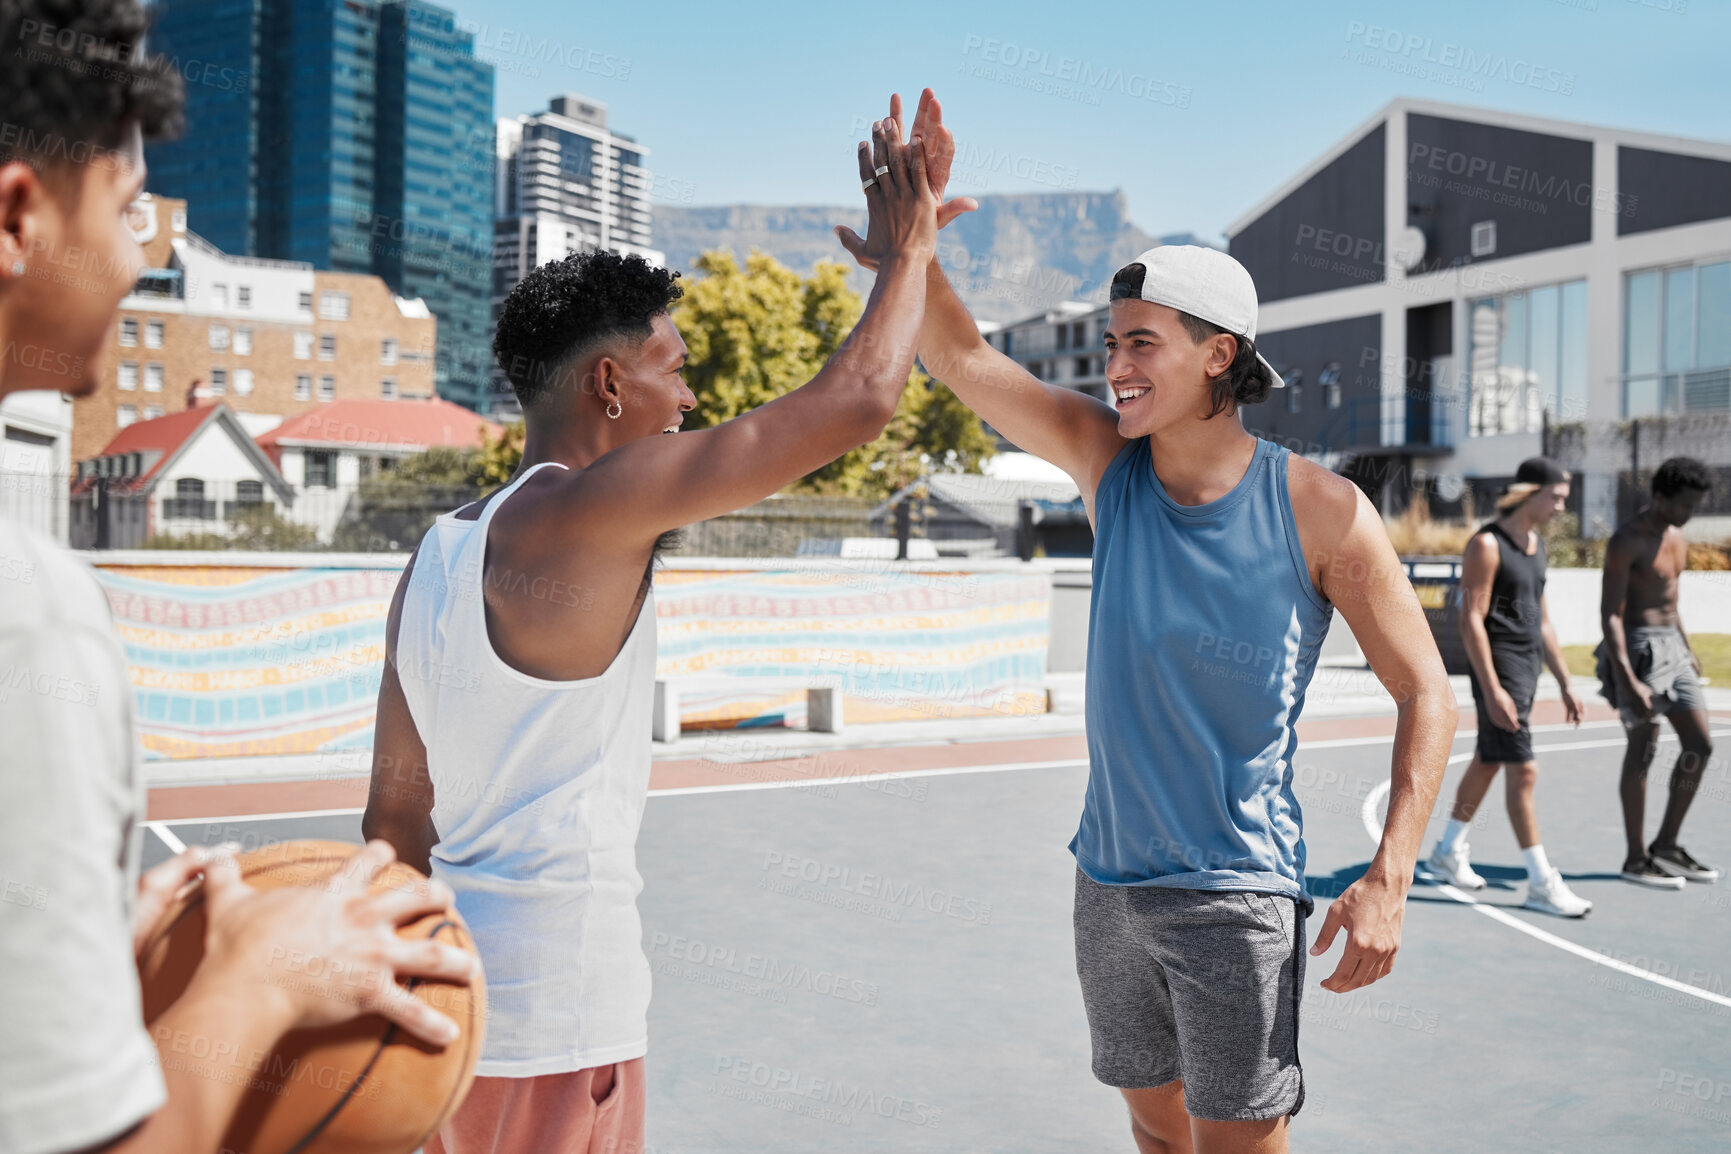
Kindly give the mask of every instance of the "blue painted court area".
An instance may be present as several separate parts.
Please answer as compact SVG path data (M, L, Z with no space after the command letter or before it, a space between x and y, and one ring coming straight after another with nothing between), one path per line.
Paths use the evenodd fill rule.
M1079 813L1086 770L1078 766L651 797L640 844L646 948L657 975L651 1015L649 1153L854 1151L1133 1151L1119 1095L1093 1081L1071 943L1072 860L1065 849ZM1309 1098L1292 1131L1294 1151L1684 1151L1731 1147L1731 885L1695 885L1680 893L1643 890L1620 881L1619 728L1538 731L1541 824L1550 859L1597 908L1579 922L1519 910L1526 883L1496 788L1471 835L1477 865L1493 884L1476 898L1515 926L1420 884L1408 904L1405 943L1393 974L1370 988L1340 997L1319 989L1340 951L1310 962L1301 1022ZM1368 863L1378 783L1387 780L1388 741L1305 745L1298 761L1313 891L1334 892ZM1718 754L1685 828L1684 843L1702 860L1731 866L1731 763ZM359 836L356 814L175 825L169 831L188 843L227 837ZM1657 822L1675 743L1663 747L1650 785L1649 826ZM1445 814L1471 741L1461 739L1437 812ZM1731 724L1719 722L1719 749L1731 749Z

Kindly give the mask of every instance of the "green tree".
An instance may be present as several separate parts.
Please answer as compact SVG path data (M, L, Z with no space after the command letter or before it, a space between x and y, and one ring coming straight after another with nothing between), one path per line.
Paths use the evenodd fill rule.
M475 467L483 493L499 488L510 481L521 461L525 437L525 425L521 420L504 425L498 440L486 436Z
M847 267L837 262L819 262L805 279L764 253L752 251L743 270L729 252L715 251L700 255L694 266L701 275L675 306L673 317L692 354L685 376L698 401L695 424L715 426L804 384L844 342L863 310L862 300L846 286ZM915 369L893 419L878 440L854 450L789 487L792 492L881 499L928 472L978 472L996 446L977 417L946 388Z

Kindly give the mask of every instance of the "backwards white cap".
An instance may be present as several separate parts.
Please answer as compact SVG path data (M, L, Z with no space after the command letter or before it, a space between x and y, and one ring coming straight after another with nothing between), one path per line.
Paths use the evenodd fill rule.
M1203 246L1164 245L1143 252L1128 267L1143 265L1139 294L1134 291L1134 283L1121 287L1115 281L1113 299L1131 296L1182 311L1209 322L1254 345L1258 305L1254 281L1240 262L1223 252ZM1270 373L1274 387L1285 387L1285 382L1258 350L1257 358Z

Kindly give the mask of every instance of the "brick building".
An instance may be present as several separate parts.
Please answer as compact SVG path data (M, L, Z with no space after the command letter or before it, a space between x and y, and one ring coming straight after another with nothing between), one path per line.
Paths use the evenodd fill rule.
M93 459L128 425L220 401L230 408L253 437L289 418L333 401L433 397L436 322L422 301L397 298L378 276L318 271L307 263L239 257L223 253L186 228L185 201L152 196L156 226L143 243L147 267L132 294L124 299L100 361L101 389L74 403L70 461Z

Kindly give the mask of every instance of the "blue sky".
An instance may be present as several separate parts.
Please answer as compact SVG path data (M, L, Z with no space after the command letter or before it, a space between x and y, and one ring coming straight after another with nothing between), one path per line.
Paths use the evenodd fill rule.
M859 196L852 145L895 89L909 99L928 83L938 91L964 154L954 191L1002 193L1123 189L1135 222L1154 233L1192 230L1213 236L1388 100L1402 95L1691 137L1731 140L1731 4L1723 0L1453 0L1423 4L1232 0L1087 6L1063 3L759 3L731 6L683 1L570 5L553 0L455 0L457 20L477 33L477 53L496 63L496 107L501 116L537 110L556 92L574 91L609 103L611 126L650 147L659 201L692 204L847 204Z

